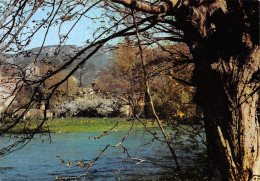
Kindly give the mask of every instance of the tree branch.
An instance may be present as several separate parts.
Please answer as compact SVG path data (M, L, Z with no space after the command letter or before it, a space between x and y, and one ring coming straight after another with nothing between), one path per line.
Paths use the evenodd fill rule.
M113 2L121 4L129 8L145 12L153 14L156 14L165 13L171 10L180 4L181 0L168 0L164 3L160 5L152 5L138 1L134 0L112 0Z
M152 109L153 114L155 117L158 125L163 135L167 145L171 153L176 164L178 170L180 170L180 166L178 161L177 158L176 154L174 150L170 144L168 137L168 136L165 131L162 125L162 123L157 114L155 110L152 97L150 92L150 88L148 80L148 76L146 71L145 64L143 56L143 50L141 44L141 43L138 26L137 24L135 14L133 9L133 20L136 30L136 34L138 42L138 45L140 53L141 60L143 71L144 76L145 80L146 92L147 93L149 97L149 101Z

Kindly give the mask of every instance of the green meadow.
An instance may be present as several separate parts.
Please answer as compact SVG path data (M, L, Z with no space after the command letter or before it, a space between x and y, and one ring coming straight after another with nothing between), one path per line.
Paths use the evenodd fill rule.
M92 132L103 131L118 130L128 129L132 126L132 121L128 121L127 119L123 118L65 118L63 119L57 118L54 119L45 121L40 132L64 133L75 132ZM24 122L20 123L8 132L13 133L23 133L27 131L31 131L35 129L40 125L42 121L40 120L33 119L29 120L24 120ZM153 127L157 126L157 124L150 121L142 120L148 128L149 127ZM134 127L143 127L143 124L136 120L134 122Z

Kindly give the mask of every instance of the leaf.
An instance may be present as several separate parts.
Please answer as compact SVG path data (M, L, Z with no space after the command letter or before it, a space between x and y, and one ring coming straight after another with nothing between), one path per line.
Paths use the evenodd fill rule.
M66 164L68 165L67 166L69 167L74 164L71 162L70 162Z

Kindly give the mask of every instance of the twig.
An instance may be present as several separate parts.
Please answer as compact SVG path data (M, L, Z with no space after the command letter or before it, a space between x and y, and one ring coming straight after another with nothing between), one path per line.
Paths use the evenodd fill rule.
M148 83L148 78L146 70L145 65L143 54L143 52L141 44L140 37L138 29L138 24L137 26L136 18L134 10L132 10L133 19L136 30L136 35L137 37L140 54L141 60L144 76L146 88L146 92L148 95L150 100L150 104L152 109L153 115L155 116L158 126L159 126L162 133L169 149L176 164L178 170L180 170L180 166L176 156L175 152L171 146L169 141L168 136L165 131L162 125L161 121L156 113L153 102L152 97L150 93L149 82Z

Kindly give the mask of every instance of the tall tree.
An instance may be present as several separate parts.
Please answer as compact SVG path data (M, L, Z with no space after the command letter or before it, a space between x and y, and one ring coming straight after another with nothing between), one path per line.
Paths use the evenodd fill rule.
M67 40L68 35L80 20L86 14L98 7L107 10L100 16L100 22L109 19L109 23L104 26L100 25L87 45L74 56L66 59L65 63L52 73L32 83L40 85L47 79L72 64L87 50L92 49L90 53L72 68L70 73L59 83L52 86L54 90L65 81L109 40L120 37L129 37L135 34L135 27L130 17L132 11L136 11L137 24L145 44L156 44L160 46L160 41L184 42L188 45L192 54L195 66L193 82L197 87L196 102L202 106L205 118L205 125L207 138L209 179L222 180L250 180L260 175L260 147L259 124L256 110L259 105L259 76L260 60L259 37L259 2L255 0L168 0L148 2L133 0L116 0L91 2L82 0L38 1L15 0L9 3L3 1L5 11L0 11L2 19L0 25L2 33L0 38L1 52L14 51L21 52L39 29L46 28L42 45L43 46L51 26L59 24L61 27L71 20L73 24L65 35L59 30L59 38L61 45ZM34 21L35 29L28 28L29 21L40 7L46 7L45 11L49 11L45 18ZM20 121L14 120L10 127L14 126ZM21 81L28 84L25 76ZM89 17L90 20L96 21L99 19ZM27 139L10 147L15 147ZM7 127L0 135L4 134L8 129ZM2 148L1 152L6 151Z
M195 108L191 98L194 91L194 87L188 86L185 83L190 80L193 64L178 65L178 60L181 56L190 57L190 54L188 48L185 44L178 44L176 45L171 45L165 46L170 52L165 51L158 47L152 47L146 46L143 52L143 57L146 63L145 67L147 71L148 77L151 87L151 94L154 99L155 106L159 116L167 121L171 122L175 118L185 116L187 118L195 115ZM140 57L140 52L134 43L127 42L114 51L115 58L111 62L109 67L101 72L100 79L96 82L96 86L108 91L113 95L122 101L123 104L131 105L133 111L136 113L142 110L146 118L153 117L149 101L146 94L144 77ZM182 61L186 58L182 57Z
M173 24L176 29L182 30L183 34L183 40L190 48L195 64L194 78L197 89L196 99L198 104L202 106L204 113L207 139L209 179L226 180L249 180L260 175L260 147L259 124L257 114L257 109L259 98L259 79L260 57L259 41L258 18L259 3L256 1L235 1L221 0L211 1L203 0L199 1L177 0L171 0L157 6L144 3L140 1L123 0L115 1L124 5L144 12L158 14L167 13L172 15L176 21L158 17L162 22L166 23Z

